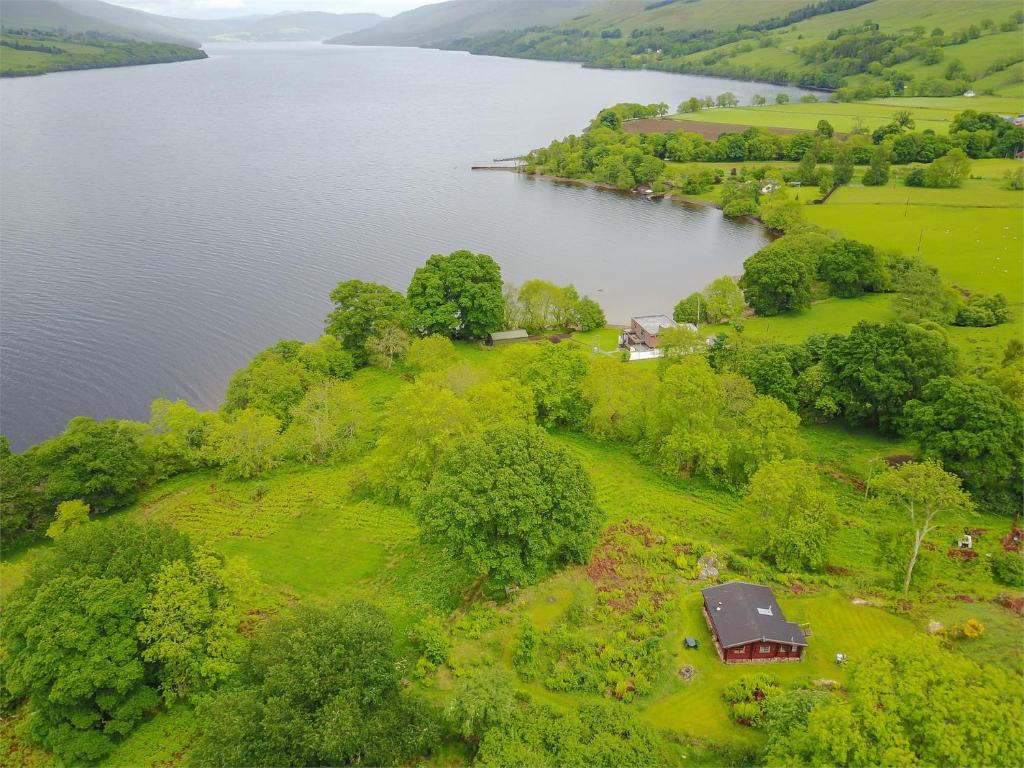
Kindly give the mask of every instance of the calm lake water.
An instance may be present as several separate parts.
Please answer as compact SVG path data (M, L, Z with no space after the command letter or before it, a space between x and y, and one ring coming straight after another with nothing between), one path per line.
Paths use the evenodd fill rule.
M470 172L469 165L519 153L582 128L600 108L619 101L668 102L732 90L746 103L753 92L771 95L781 89L759 84L657 73L586 70L571 64L522 61L416 49L354 48L308 44L209 45L206 61L58 74L0 82L0 427L17 450L59 432L72 415L145 419L154 397L185 398L199 407L217 407L231 372L278 338L316 338L329 307L328 292L341 278L373 279L402 290L427 255L463 248L490 253L513 283L536 277L574 285L601 301L612 323L640 313L670 312L677 299L724 273L738 273L742 260L767 241L760 226L724 221L720 212L537 181L504 172Z

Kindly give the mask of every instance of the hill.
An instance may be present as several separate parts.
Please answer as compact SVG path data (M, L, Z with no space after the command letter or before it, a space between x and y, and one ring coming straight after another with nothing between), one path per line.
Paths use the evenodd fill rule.
M4 29L33 29L73 34L77 33L96 32L125 39L197 45L200 39L190 34L172 20L139 11L94 0L1 0L0 5L0 21Z
M276 41L319 41L339 35L365 29L379 23L383 17L372 13L337 14L322 12L288 12L272 15L252 15L221 19L195 19L161 16L96 0L0 0L0 16L4 30L29 29L73 34L95 32L123 39L153 42L166 42L196 46L202 42L218 40L263 42Z
M206 52L191 46L165 42L152 42L115 38L100 33L48 34L35 30L14 34L6 32L0 35L0 77L30 76L59 71L127 66L184 61L206 58Z
M632 11L622 5L595 5L588 15L540 28L482 34L467 32L442 46L481 54L582 62L593 67L649 69L754 80L839 91L841 99L861 99L894 96L953 96L972 88L1002 96L1022 93L1024 52L1020 44L1020 27L1024 14L1014 0L947 0L938 4L913 0L834 0L768 4L746 0L677 0L667 3L651 3Z
M252 42L291 41L321 41L344 34L356 32L375 26L383 20L382 16L372 13L337 14L322 12L278 13L272 16L257 19L214 35L215 39L227 41L233 40Z
M460 37L478 35L499 30L519 30L539 26L559 24L596 9L606 9L611 3L594 0L548 0L540 4L534 0L451 0L447 2L419 7L386 20L373 28L337 37L326 41L331 44L412 46L429 46ZM626 0L625 5L641 5L634 0Z

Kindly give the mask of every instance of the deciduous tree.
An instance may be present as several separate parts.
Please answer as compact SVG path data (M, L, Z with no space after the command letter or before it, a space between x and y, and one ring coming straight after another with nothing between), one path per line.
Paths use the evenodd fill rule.
M421 372L443 370L456 362L457 358L454 345L448 337L437 335L432 335L424 338L414 340L410 345L406 357L406 363L412 368Z
M283 438L285 446L290 453L301 460L321 463L336 458L352 455L358 447L369 420L369 407L364 397L348 381L326 380L314 386L292 410L292 421Z
M1024 736L1017 725L1023 704L1020 684L1005 670L982 665L941 648L935 639L920 636L913 639L879 647L852 663L846 696L833 696L811 708L805 718L793 718L793 728L771 733L767 753L769 766L833 765L852 768L876 765L1017 765L1024 761Z
M819 263L819 275L827 283L832 294L844 298L851 298L866 292L884 291L888 284L888 278L880 255L871 245L848 239L841 239L831 244L821 255Z
M423 383L416 383L395 395L391 402L388 416L370 462L367 481L374 490L388 500L408 502L415 501L427 486L446 451L477 428L477 420L466 402L449 390Z
M860 321L847 336L832 336L827 342L822 360L829 382L831 393L848 422L852 424L875 424L892 433L899 427L905 402L920 397L926 384L935 378L955 374L957 367L957 352L940 333L897 322L879 323Z
M408 289L409 302L416 314L416 325L423 333L447 335L456 338L482 338L503 327L504 310L503 285L500 266L489 256L460 249L447 256L439 254L432 255L423 267L416 270Z
M255 637L236 685L226 686L199 707L199 718L204 730L192 756L197 764L207 766L400 765L428 752L438 738L438 716L423 703L402 693L396 668L391 627L381 609L362 603L349 603L327 610L300 607L292 617L276 619L266 630Z
M920 445L923 455L940 461L945 468L960 475L968 488L980 492L1001 488L1020 489L1022 467L1021 441L1024 436L1024 419L1020 406L996 388L976 378L942 376L926 384L919 400L908 401L905 411L905 434Z
M949 513L965 513L973 510L973 505L968 494L961 489L961 481L956 476L944 471L938 463L931 461L920 462L908 462L878 477L873 483L874 491L883 503L905 515L913 536L912 546L902 586L904 593L909 591L915 567L921 547L938 523L937 518L941 515Z
M425 539L467 562L472 570L501 584L528 584L553 567L585 561L597 538L602 515L596 501L593 486L578 460L570 452L554 443L542 429L527 425L502 425L464 440L456 445L442 463L416 508Z
M50 539L56 539L65 534L68 530L89 522L89 506L83 500L70 500L59 503L57 507L54 521L48 527L46 534Z
M329 295L335 307L326 319L326 332L338 338L357 364L364 365L367 360L366 341L380 329L386 326L394 326L407 330L413 325L413 312L405 296L381 284L356 280L341 281Z
M826 564L837 518L835 499L823 487L815 467L800 459L789 459L763 463L754 475L746 494L747 503L759 514L755 548L770 559L783 571L822 570Z
M221 466L224 476L228 478L251 478L264 474L277 466L280 458L281 444L279 439L280 423L276 417L251 409L244 409L234 413L227 419L215 423L211 431L205 454L212 462Z

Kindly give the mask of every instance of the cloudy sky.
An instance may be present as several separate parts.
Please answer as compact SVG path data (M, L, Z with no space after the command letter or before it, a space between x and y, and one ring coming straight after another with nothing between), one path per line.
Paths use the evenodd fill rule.
M314 10L342 13L357 12L373 12L390 17L402 11L441 0L106 0L109 2L158 14L196 18L217 18L258 13L275 13L283 11Z

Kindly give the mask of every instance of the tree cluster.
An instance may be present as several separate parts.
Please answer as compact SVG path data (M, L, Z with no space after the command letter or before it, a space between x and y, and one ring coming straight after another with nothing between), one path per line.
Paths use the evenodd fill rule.
M27 737L68 764L88 764L101 759L162 701L192 700L234 673L244 644L238 629L244 618L240 599L251 580L246 571L203 549L194 547L186 536L166 526L119 521L82 523L59 533L53 550L33 567L24 584L6 600L2 621L4 649L4 690L13 701L25 701L31 714L27 726Z
M504 328L524 328L532 332L539 332L550 329L569 329L588 331L603 328L606 323L605 315L599 304L588 296L581 297L573 285L560 287L549 281L535 279L524 282L521 286L506 285L504 292Z

